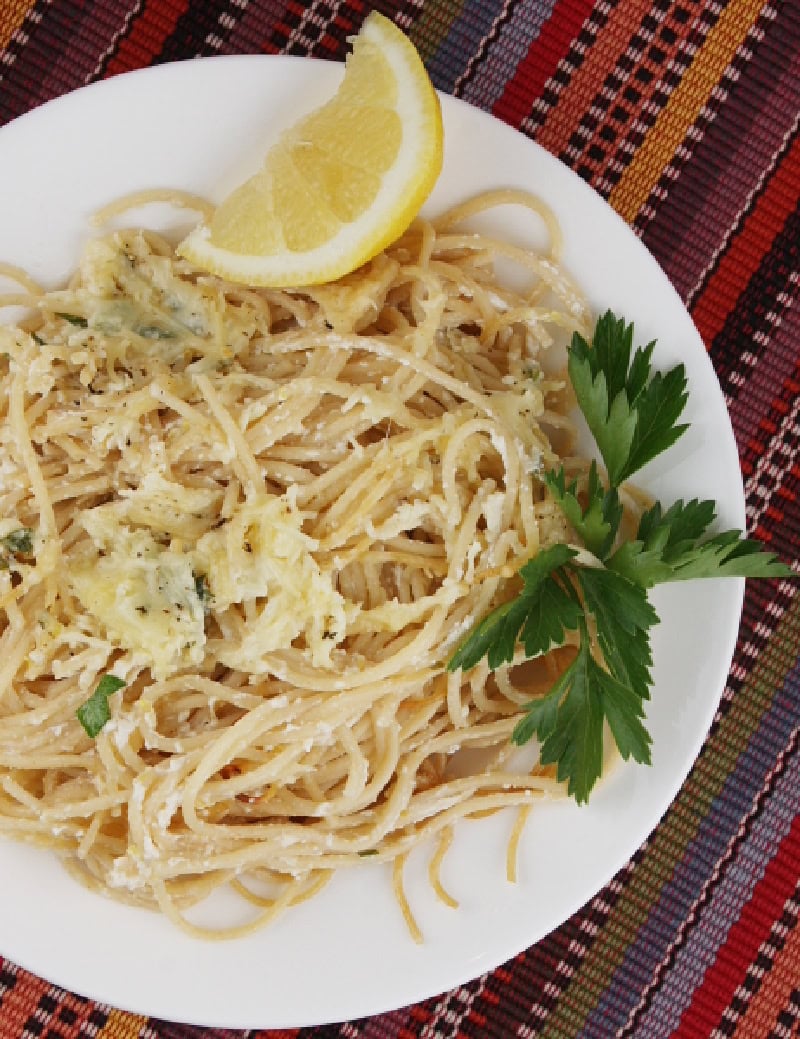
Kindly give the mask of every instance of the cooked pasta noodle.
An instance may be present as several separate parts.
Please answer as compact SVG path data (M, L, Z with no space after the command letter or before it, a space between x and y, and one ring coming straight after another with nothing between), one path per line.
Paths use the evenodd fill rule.
M252 290L192 270L162 237L140 230L108 232L88 242L75 276L65 289L44 292L13 267L1 271L21 287L0 300L33 308L23 322L0 329L0 609L0 834L50 847L82 882L129 903L159 908L191 933L209 934L185 914L215 888L227 885L253 909L251 919L209 933L224 937L244 933L318 891L337 868L392 861L399 898L412 930L416 927L401 886L404 858L423 840L439 835L430 878L445 900L438 872L455 823L562 791L549 769L518 761L508 739L522 705L564 660L555 653L542 665L541 684L521 667L448 674L445 662L469 627L514 588L508 580L525 558L571 535L540 478L561 454L575 472L564 379L542 372L541 355L574 329L588 332L589 316L580 294L560 268L558 224L537 201L517 192L486 195L432 222L419 221L386 252L335 284L294 291ZM466 231L461 223L489 205L523 203L545 221L552 249L538 253ZM76 715L107 674L125 684L108 695L109 718L92 739ZM497 281L496 259L521 263L531 284L514 292Z

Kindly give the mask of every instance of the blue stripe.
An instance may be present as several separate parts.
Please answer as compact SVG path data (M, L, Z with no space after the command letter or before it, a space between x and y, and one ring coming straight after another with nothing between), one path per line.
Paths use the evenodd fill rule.
M555 8L557 0L524 0L514 11L513 19L501 27L496 40L492 41L474 75L465 85L460 96L490 112L500 99L508 82L536 39Z
M448 93L453 93L456 82L466 66L469 57L477 52L481 41L489 31L492 24L502 11L503 5L502 0L464 0L461 12L453 21L438 48L427 63L428 70L436 86Z

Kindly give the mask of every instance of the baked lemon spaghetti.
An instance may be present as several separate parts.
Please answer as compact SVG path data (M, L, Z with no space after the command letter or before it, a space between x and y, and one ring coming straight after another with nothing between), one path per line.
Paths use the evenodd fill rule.
M479 198L409 232L368 264L337 282L305 290L249 289L196 271L153 232L123 230L90 240L68 287L46 292L11 267L3 271L20 286L0 302L28 307L29 317L0 331L0 834L52 848L79 880L120 900L160 909L191 934L242 935L319 890L337 869L370 861L392 862L399 903L418 937L400 880L405 856L420 842L432 840L431 880L448 901L437 872L455 822L562 792L550 769L517 763L509 737L524 702L553 682L568 647L531 666L448 672L446 664L464 633L515 588L510 579L522 562L571 534L540 476L557 461L574 467L565 380L544 373L540 359L553 344L590 327L582 296L559 267L560 239L553 216L527 194L501 192ZM550 249L536 253L463 230L463 221L488 207L509 202L532 208L550 229ZM187 918L187 909L227 884L253 907L248 922L209 932ZM522 265L530 285L515 292L497 282L499 258Z

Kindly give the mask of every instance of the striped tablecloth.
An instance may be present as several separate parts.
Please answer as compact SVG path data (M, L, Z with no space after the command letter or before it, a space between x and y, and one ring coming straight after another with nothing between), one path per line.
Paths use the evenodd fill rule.
M749 527L789 561L800 549L800 306L798 299L800 228L800 2L794 0L388 0L379 6L414 39L437 86L496 115L533 138L580 174L626 219L660 262L691 312L710 353L730 409L744 472ZM734 665L707 744L675 803L653 835L603 891L548 938L502 967L436 999L377 1018L318 1028L261 1033L277 1037L524 1037L787 1037L800 1035L800 657L800 602L797 582L750 582ZM284 52L339 59L370 7L360 0L217 0L4 0L0 6L0 124L81 85L143 66L202 55ZM20 1037L200 1037L211 1032L122 1013L70 994L0 958L0 1037Z

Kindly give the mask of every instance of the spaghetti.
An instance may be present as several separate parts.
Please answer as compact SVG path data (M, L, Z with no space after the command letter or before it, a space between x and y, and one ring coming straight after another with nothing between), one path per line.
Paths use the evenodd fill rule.
M542 547L571 537L562 515L549 499L540 474L571 448L564 381L543 372L539 359L561 336L588 330L589 316L580 295L560 268L558 226L536 200L515 192L483 196L431 223L419 221L386 252L334 284L306 290L252 290L198 273L176 257L168 241L144 230L118 231L89 241L74 279L62 290L45 292L10 267L21 289L0 301L32 307L32 315L0 332L0 834L53 848L79 880L125 902L159 908L191 933L208 934L185 914L215 888L227 884L253 906L250 921L211 933L221 938L242 934L318 891L335 870L366 861L392 861L401 905L415 930L400 880L405 857L420 841L439 835L430 880L446 901L438 870L455 822L562 792L549 770L516 763L508 739L522 704L551 681L565 650L540 662L541 678L520 668L448 674L444 665L465 632L514 588L507 578ZM486 208L511 202L529 206L547 222L552 247L538 254L460 229L463 221ZM109 720L91 737L76 714L109 674L119 688L107 695ZM523 264L532 285L523 292L501 286L494 271L498 257Z

